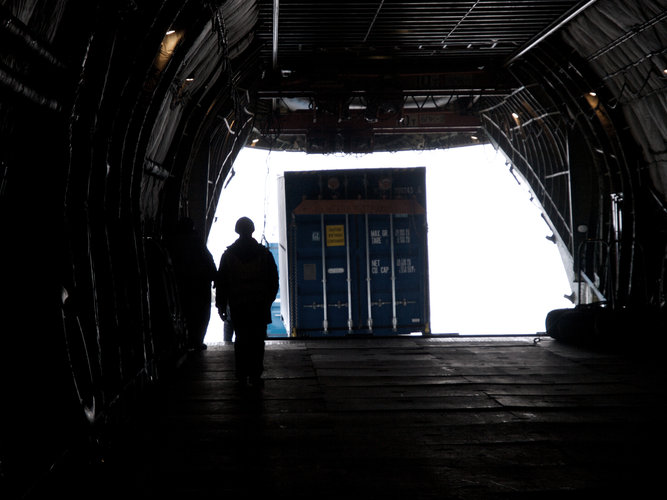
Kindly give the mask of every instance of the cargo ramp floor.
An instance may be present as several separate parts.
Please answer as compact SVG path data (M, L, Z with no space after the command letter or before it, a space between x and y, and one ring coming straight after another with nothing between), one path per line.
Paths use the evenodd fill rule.
M87 497L215 499L237 498L332 499L527 499L590 498L604 493L607 498L639 498L664 481L665 419L666 402L665 369L656 357L599 352L564 345L548 337L408 337L363 339L281 340L267 342L265 387L253 390L238 388L233 377L233 345L214 345L191 356L138 420L131 423L95 468L68 485L69 492L88 483Z

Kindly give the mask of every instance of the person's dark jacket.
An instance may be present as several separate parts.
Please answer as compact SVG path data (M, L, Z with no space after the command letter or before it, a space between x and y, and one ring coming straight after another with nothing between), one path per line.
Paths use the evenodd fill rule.
M269 250L251 237L240 237L222 255L216 279L216 305L220 311L225 311L228 303L232 322L246 321L261 318L267 324L271 323L271 306L278 292L278 273L274 258Z

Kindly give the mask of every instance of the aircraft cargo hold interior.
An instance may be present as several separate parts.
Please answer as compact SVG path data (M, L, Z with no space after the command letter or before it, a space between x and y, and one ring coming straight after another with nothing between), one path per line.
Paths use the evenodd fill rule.
M0 0L0 227L1 327L0 497L4 499L82 498L386 498L493 499L621 497L645 498L661 484L664 445L667 242L667 6L664 0L537 0L375 1L215 0ZM427 202L438 190L417 166L381 171L347 168L321 173L284 173L281 239L270 249L279 271L281 334L262 343L265 368L260 383L238 384L239 341L202 346L198 307L210 310L218 292L231 308L238 296L208 286L203 303L187 286L195 261L183 253L186 241L205 244L243 148L317 155L357 156L391 152L448 150L482 144L502 153L513 173L528 187L567 273L571 306L549 310L535 335L455 336L431 330L430 313L448 306L430 299L427 215L438 218ZM247 261L235 260L231 271L217 271L215 283L227 286ZM239 241L249 234L248 224L238 226Z

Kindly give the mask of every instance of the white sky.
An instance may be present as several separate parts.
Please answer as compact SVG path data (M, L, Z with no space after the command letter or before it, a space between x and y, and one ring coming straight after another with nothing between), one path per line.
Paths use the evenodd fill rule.
M249 147L241 151L234 165L235 175L222 193L207 245L217 263L224 249L237 238L233 225L240 216L248 216L255 222L254 238L260 240L264 232L269 242L278 242L277 179L286 170L306 170L425 166L427 178L427 209L430 279L431 327L432 333L487 334L531 334L545 331L544 319L550 310L573 306L564 296L572 292L556 245L545 238L553 233L542 218L538 207L530 201L530 194L526 185L519 185L509 171L505 157L490 146L471 146L463 148L418 152L376 153L369 155L307 155L303 153L270 152ZM210 330L219 328L213 314Z

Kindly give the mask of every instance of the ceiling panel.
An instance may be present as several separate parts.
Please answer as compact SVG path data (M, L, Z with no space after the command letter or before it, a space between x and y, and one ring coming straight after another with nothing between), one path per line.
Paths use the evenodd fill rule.
M259 2L260 11L257 35L262 44L262 53L265 63L269 67L276 53L279 69L297 69L305 67L362 67L371 69L376 65L394 64L398 70L429 64L436 69L446 63L450 69L461 70L500 65L530 41L582 3L574 0L535 0L513 1L489 0L437 2L410 2L391 0L364 2L353 1L311 2L292 0L280 0L277 11L272 0ZM278 44L274 48L273 37L274 15L276 11L278 20Z

